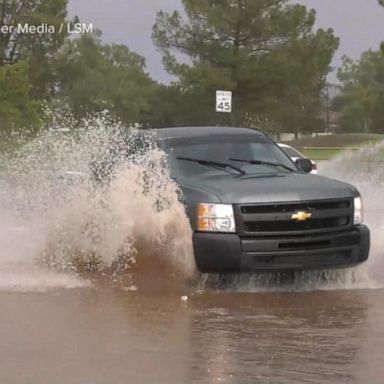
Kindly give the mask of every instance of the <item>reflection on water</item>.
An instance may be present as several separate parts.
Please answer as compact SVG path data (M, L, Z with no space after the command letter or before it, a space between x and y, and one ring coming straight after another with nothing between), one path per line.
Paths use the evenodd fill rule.
M206 382L219 382L228 383L245 382L253 383L258 380L262 382L290 383L305 382L314 383L325 382L330 383L353 382L354 376L352 371L358 351L367 309L366 304L356 294L324 293L288 294L245 296L224 298L220 306L207 311L206 306L209 302L213 303L212 297L205 300L203 309L194 316L195 327L193 340L200 345L207 339L211 340L205 351L204 363L200 368L200 375L210 377Z
M268 293L248 294L212 293L190 294L188 302L183 302L178 294L123 292L104 289L63 291L47 294L0 294L0 383L110 383L266 383L381 383L384 379L384 368L381 363L384 350L382 343L384 312L381 303L384 297L384 291L338 291L295 293Z

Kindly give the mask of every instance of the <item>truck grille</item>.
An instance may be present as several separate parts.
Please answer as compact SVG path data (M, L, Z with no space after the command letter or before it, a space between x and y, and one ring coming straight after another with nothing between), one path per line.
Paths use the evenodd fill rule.
M352 227L353 223L353 203L351 199L343 199L341 200L317 201L267 204L244 204L235 206L236 217L239 234L246 235L290 235L331 232L345 230ZM299 212L311 213L311 217L302 221L293 219L292 216Z

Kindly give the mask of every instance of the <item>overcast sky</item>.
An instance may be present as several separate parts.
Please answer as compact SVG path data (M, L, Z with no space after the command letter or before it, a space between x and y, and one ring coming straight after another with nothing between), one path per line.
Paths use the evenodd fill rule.
M180 8L181 0L69 0L69 10L71 16L78 15L82 21L93 24L103 31L103 38L106 42L124 44L134 51L146 57L148 71L156 80L165 81L169 79L162 68L161 56L154 48L151 39L151 30L157 11L161 9L168 11ZM356 59L364 51L370 48L375 49L379 47L380 41L384 40L384 8L379 7L376 0L299 0L295 2L301 3L317 10L317 26L324 28L330 27L335 30L335 34L341 38L341 45L334 62L334 66L340 65L341 56L345 54ZM330 81L334 81L333 75Z

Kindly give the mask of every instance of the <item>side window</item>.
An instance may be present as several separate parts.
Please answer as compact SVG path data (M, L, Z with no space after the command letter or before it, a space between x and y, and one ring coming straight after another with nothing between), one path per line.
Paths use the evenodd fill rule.
M284 147L282 148L283 150L288 156L293 157L303 158L303 156L293 148L288 148Z

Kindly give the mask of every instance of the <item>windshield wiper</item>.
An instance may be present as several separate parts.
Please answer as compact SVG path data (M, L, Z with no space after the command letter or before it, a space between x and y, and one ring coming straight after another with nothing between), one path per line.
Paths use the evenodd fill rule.
M231 158L229 159L230 161L246 163L254 165L267 165L277 167L281 167L290 171L295 172L295 170L285 165L280 163L270 162L259 160L251 160L239 159Z
M177 157L178 160L180 160L192 162L202 165L210 167L218 168L221 170L227 171L228 173L228 168L236 171L240 174L242 175L246 175L246 172L239 168L230 164L212 161L185 157Z

